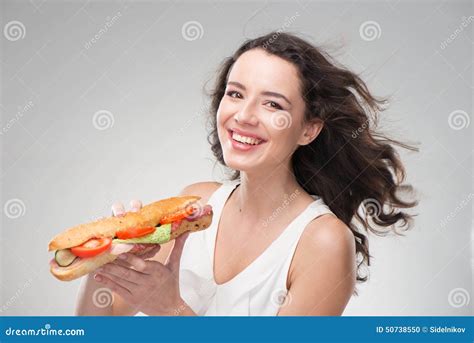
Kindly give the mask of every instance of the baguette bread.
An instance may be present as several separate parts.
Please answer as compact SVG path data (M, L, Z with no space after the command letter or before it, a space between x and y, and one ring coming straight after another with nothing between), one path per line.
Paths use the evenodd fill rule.
M180 197L173 197L155 202L145 206L137 212L127 212L123 217L110 217L102 219L86 224L77 225L57 235L49 242L48 251L51 251L70 248L81 244L92 238L114 237L117 231L124 230L131 227L144 227L157 226L161 219L167 214L176 212L199 200L199 196L182 196Z
M79 259L69 266L65 267L59 266L53 258L50 263L50 272L58 279L62 281L70 281L76 279L93 271L105 264L114 261L118 256L113 254L106 252L94 257ZM183 220L179 226L171 235L171 241L188 231L193 232L202 230L210 226L212 219L212 214L210 215L206 215L194 221L189 221ZM135 254L140 255L140 250Z
M135 227L144 227L157 226L165 215L169 215L182 210L196 202L201 197L195 196L182 196L161 200L145 206L137 212L129 212L121 217L111 217L102 219L88 224L84 224L72 227L64 232L57 235L49 242L48 251L67 249L80 245L92 238L111 238L115 237L117 231ZM50 272L58 279L64 281L74 280L95 270L101 266L115 260L118 256L112 252L110 247L108 250L94 257L82 258L76 258L73 263L65 267L59 265L54 258L50 261ZM169 241L173 240L187 232L199 231L208 228L212 221L212 209L195 218L188 218L174 224L174 227L169 235ZM129 252L139 255L146 251L133 249ZM153 246L156 244L147 244Z

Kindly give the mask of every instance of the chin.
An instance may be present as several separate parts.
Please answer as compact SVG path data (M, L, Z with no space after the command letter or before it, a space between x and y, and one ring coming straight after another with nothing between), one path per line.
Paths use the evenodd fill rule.
M242 172L248 171L252 167L249 162L235 156L230 156L233 154L231 153L224 153L223 156L224 161L226 166L234 170L238 170Z

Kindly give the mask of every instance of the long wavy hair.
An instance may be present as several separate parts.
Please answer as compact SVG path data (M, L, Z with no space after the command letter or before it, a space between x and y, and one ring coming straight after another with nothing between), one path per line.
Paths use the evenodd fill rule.
M246 51L258 48L292 63L298 69L305 108L304 121L321 120L324 124L322 131L310 144L299 147L293 154L291 161L293 171L299 184L309 194L315 194L321 197L335 215L349 227L354 236L357 258L357 282L366 282L368 269L371 257L366 233L371 232L382 237L391 232L400 235L411 227L415 215L400 210L411 208L417 205L416 199L403 200L400 196L403 192L412 195L414 190L412 186L403 184L406 176L405 169L394 146L398 146L412 151L419 151L416 147L391 139L375 130L378 123L378 114L386 109L387 99L374 97L360 77L335 61L323 50L295 35L278 31L244 42L233 55L225 59L219 68L213 89L208 92L210 99L209 131L208 140L217 162L228 168L225 164L222 150L217 131L217 110L224 94L229 73L236 60ZM240 179L240 170L231 170L230 180Z

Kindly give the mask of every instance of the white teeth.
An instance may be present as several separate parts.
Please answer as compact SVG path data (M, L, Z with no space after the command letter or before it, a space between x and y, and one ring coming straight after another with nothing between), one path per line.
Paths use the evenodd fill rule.
M261 141L261 140L249 137L242 136L234 132L232 132L232 138L240 142L252 145L256 145L260 143Z

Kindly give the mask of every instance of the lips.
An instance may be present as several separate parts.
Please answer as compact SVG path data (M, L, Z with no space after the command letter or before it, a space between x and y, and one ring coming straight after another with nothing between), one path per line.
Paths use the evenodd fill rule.
M233 130L228 130L228 136L233 146L239 150L243 150L247 151L248 149L249 148L258 147L266 143L266 141L264 140L258 140L258 138L252 137L251 139L255 140L257 142L252 142L247 139L246 140L244 135L240 135L236 132L231 131ZM243 142L241 138L235 136L239 135L244 138Z
M257 144L248 144L240 142L237 140L233 138L233 134L232 130L228 130L228 138L234 151L247 152L254 151L258 149L263 145L265 145L266 141L264 140Z
M234 132L242 136L253 138L257 139L263 142L267 142L265 141L267 140L253 133L247 132L244 131L236 128L232 128L227 131L229 131L231 136L232 136L232 132Z

